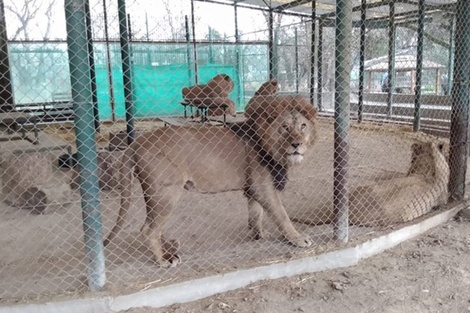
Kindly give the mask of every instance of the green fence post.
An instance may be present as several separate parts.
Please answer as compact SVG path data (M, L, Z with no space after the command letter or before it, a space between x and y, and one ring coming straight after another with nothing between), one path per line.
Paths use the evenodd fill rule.
M469 112L470 92L469 94L470 71L470 61L468 57L470 54L470 1L466 0L461 0L457 1L456 20L455 47L454 80L452 94L451 129L450 138L450 154L449 159L450 171L449 192L450 200L463 200L465 192L465 180L467 168L467 157Z
M349 157L349 136L350 114L350 60L352 25L352 0L336 0L336 30L335 77L335 108L334 161L334 236L336 240L347 243L349 235L349 200L347 183L348 179Z
M99 196L99 190L97 158L93 110L92 95L90 81L90 70L87 45L85 17L85 4L87 0L65 0L65 7L68 51L71 80L73 105L76 135L76 142L78 153L78 163L80 170L80 188L86 257L88 261L88 285L91 290L95 291L103 287L106 281L104 255L102 240L102 227Z

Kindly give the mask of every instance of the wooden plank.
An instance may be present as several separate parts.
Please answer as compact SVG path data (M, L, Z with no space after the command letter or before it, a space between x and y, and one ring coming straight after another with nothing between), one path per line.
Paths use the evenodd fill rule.
M188 123L191 121L182 117L158 117L157 119L161 121L165 124L165 126L169 125L178 126L188 126Z

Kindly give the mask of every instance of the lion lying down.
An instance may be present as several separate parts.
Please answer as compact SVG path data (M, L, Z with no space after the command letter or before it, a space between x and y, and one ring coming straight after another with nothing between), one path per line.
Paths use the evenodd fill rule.
M146 219L142 231L145 236L158 264L162 266L175 265L179 259L177 241L164 239L162 235L165 221L185 189L205 193L214 193L235 190L243 190L248 200L249 218L248 222L253 238L261 238L263 234L262 225L263 208L274 221L287 241L296 246L303 247L311 246L312 242L310 238L297 232L290 220L281 202L279 194L285 187L290 166L302 163L305 154L313 145L317 136L315 119L316 111L307 100L296 96L292 97L264 96L254 100L246 122L228 127L211 126L191 127L183 127L171 126L139 135L125 152L120 170L122 175L121 188L121 206L116 223L105 242L106 246L122 228L130 203L132 177L135 173L143 190L147 213Z
M412 144L412 155L410 167L406 176L382 181L372 184L357 187L351 190L349 198L350 223L359 226L384 226L407 222L428 213L434 208L446 204L448 197L447 185L449 178L449 168L446 158L443 153L443 145L433 142L420 142ZM322 212L322 218L293 218L294 221L315 225L327 223L331 223L333 219L333 211Z
M235 104L229 97L230 92L233 90L234 86L233 80L226 74L218 74L209 80L206 84L202 84L189 87L184 87L182 90L183 99L188 102L200 108L204 107L209 109L207 113L210 116L217 116L225 114L231 115L235 115ZM221 107L226 106L225 110Z

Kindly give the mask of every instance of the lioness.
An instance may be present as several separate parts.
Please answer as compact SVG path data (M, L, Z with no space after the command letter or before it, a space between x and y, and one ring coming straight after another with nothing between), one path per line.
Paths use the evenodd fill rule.
M277 80L273 79L267 81L261 85L255 93L254 96L265 95L263 96L270 95L274 95L278 93L279 91L279 84Z
M394 178L353 188L349 196L350 223L354 225L371 226L384 226L407 222L428 213L434 208L447 203L448 195L449 166L443 151L443 144L432 142L414 142L411 147L411 162L406 176ZM331 223L333 219L333 210L331 209L312 218L308 217L292 218L296 221L315 225L327 223ZM328 207L332 207L331 202Z
M249 224L253 238L262 238L262 217L263 209L271 216L287 241L296 246L303 247L311 246L312 242L309 237L298 233L292 224L281 202L279 192L285 188L289 166L302 163L305 154L313 145L317 136L315 119L316 111L307 100L297 96L285 97L270 96L257 99L246 122L228 127L211 126L189 127L180 127L172 126L139 135L126 151L123 157L121 191L121 206L116 223L106 241L105 245L114 238L123 225L130 204L131 186L133 168L143 190L146 204L147 214L142 231L147 238L157 264L167 266L178 261L177 242L162 239L164 223L173 208L185 189L205 193L214 193L235 190L243 190L248 200Z
M233 80L227 74L218 74L212 78L205 84L197 85L189 87L184 87L182 90L183 99L188 102L198 107L208 107L208 116L218 116L224 114L235 115L236 111L235 103L228 97L234 86ZM221 108L225 106L225 109Z

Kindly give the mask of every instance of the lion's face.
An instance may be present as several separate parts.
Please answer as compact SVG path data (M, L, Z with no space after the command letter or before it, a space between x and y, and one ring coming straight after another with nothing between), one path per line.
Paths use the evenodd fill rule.
M411 150L412 150L410 167L408 171L408 175L414 174L418 174L427 177L431 177L435 174L436 168L439 164L439 160L435 160L434 157L438 153L444 157L442 157L444 160L445 148L443 143L427 142L416 142L412 144ZM436 154L432 152L436 150Z
M294 165L299 164L304 160L304 156L315 141L316 137L316 128L314 122L306 118L303 114L296 110L285 110L275 117L267 120L261 137L261 146L278 162L283 165Z

